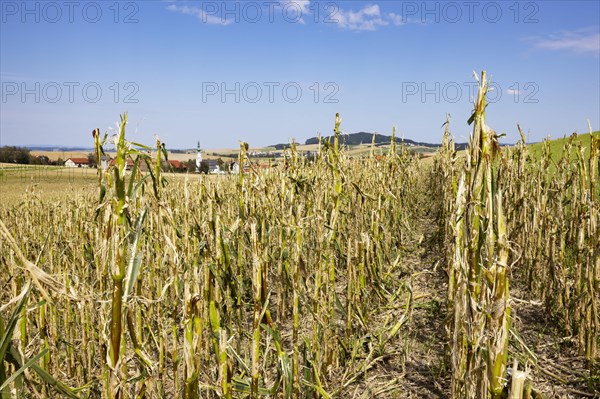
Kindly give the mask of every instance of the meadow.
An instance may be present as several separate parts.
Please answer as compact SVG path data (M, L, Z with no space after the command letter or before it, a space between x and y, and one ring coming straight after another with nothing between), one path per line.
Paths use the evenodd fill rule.
M115 137L94 136L97 156L114 139L116 163L105 171L0 167L0 269L0 398L467 398L591 398L600 396L599 336L600 274L600 132L528 146L524 139L515 146L501 147L494 131L485 122L487 83L483 72L471 119L473 130L468 151L456 153L448 120L440 151L426 161L392 140L383 158L375 148L362 148L359 157L340 148L341 118L335 117L333 143L323 142L313 163L301 156L294 144L279 167L226 176L168 175L161 172L162 146L158 140L153 149L126 141L126 114ZM238 154L239 163L250 165L249 146L242 142ZM135 159L133 171L125 171L126 159Z

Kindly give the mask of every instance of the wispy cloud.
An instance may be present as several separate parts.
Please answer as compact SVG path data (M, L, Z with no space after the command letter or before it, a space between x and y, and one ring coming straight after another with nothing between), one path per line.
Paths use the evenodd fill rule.
M390 20L390 21L393 25L398 26L404 25L407 21L407 19L401 15L394 13L389 13L388 16Z
M308 15L310 12L310 0L280 0L279 2L280 6L284 7L288 4L292 5L300 11L302 15Z
M165 8L170 11L177 12L182 14L196 16L201 22L213 25L230 25L233 21L222 18L218 16L213 13L209 13L204 10L200 7L192 7L184 5L180 6L180 5L171 4Z
M390 25L397 26L405 25L409 21L402 15L395 13L383 13L378 4L370 4L357 11L350 10L338 9L330 18L337 22L338 27L346 30L363 31L375 31L376 29Z
M512 95L516 95L520 94L520 90L516 89L507 89L506 92L507 94Z
M332 17L333 20L337 21L338 26L344 29L362 31L373 31L382 26L386 26L390 22L385 21L382 17L379 5L375 4L371 5L368 5L357 11L338 9L336 13Z
M244 13L242 10L245 5L242 1L230 8L223 2L205 2L198 6L194 6L171 4L166 7L167 10L187 15L195 16L203 23L214 25L226 25L244 20ZM262 3L263 8L262 13L265 20L269 20L269 14L275 10L279 13L285 12L287 18L300 23L305 23L304 17L310 14L310 0L281 0L277 2L266 2ZM260 7L261 3L255 2L251 5Z
M297 13L297 19L295 15L290 15L289 17L294 19L298 22L304 24L304 17L309 15L311 11L310 8L310 0L279 0L279 6L287 10L286 12L291 14L295 12Z
M587 28L570 31L563 31L557 34L551 34L544 37L540 36L529 37L525 39L536 47L542 49L554 51L568 51L579 54L588 54L600 56L600 33L597 28Z
M400 26L410 22L404 16L394 13L382 13L379 4L369 4L357 10L342 9L333 3L327 3L335 5L335 10L327 16L327 22L333 22L341 29L355 31L374 31L382 27L390 25L395 26ZM183 2L173 2L165 8L169 11L176 12L181 14L194 16L204 23L214 25L226 25L243 20L243 12L237 12L244 7L232 8L233 12L224 12L223 3L210 2L202 3L198 6L190 6ZM276 2L269 2L269 11L263 10L263 16L265 20L270 19L273 11L285 13L284 19L289 22L290 20L304 24L304 18L312 14L311 0L280 0ZM332 11L327 7L326 11Z

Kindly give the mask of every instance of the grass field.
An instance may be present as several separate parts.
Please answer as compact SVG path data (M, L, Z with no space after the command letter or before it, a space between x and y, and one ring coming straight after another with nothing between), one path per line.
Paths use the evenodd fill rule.
M571 156L574 160L576 156L577 146L579 145L584 149L584 158L589 159L591 143L591 136L600 137L600 131L596 131L591 133L577 135L577 137L574 141ZM557 163L563 154L563 147L570 137L566 136L564 138L552 140L551 139L549 147L552 160ZM530 154L537 159L541 158L544 150L544 142L529 145Z

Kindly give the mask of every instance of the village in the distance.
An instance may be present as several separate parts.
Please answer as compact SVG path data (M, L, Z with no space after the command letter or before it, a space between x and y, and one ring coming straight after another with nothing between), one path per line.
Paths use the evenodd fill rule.
M203 149L199 140L194 149L168 149L167 158L163 160L163 172L180 173L222 175L268 169L284 165L292 144L298 154L311 163L319 156L319 149L321 141L330 141L331 137L316 137L306 139L305 144L288 143L259 148L249 148L247 154L248 160L240 167L238 159L240 149ZM109 147L105 149L105 153L100 157L100 166L93 149L78 147L25 146L21 147L11 146L0 147L0 163L24 165L54 166L69 168L97 168L106 169L114 164L114 151ZM388 152L392 137L387 135L359 132L342 136L341 143L350 157L364 157L372 155L382 155ZM439 148L439 144L433 144L395 137L394 139L398 145L404 145L412 153L424 158L433 156ZM133 167L133 160L129 159L126 165L127 171ZM458 150L466 148L466 143L456 143ZM143 164L139 166L142 171L148 167Z

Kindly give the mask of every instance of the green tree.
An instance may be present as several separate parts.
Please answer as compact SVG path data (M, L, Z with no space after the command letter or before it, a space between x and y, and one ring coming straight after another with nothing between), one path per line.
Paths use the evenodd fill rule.
M196 170L196 163L194 159L188 159L185 163L187 167L187 171L190 173L194 173Z
M200 173L208 174L209 170L209 166L207 161L205 160L204 159L201 163L200 168Z
M0 147L0 162L8 163L29 164L30 162L30 150L26 148L11 146Z
M95 154L93 153L88 153L87 156L87 158L89 165L90 168L96 168L97 166L97 159Z

